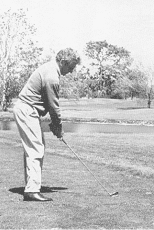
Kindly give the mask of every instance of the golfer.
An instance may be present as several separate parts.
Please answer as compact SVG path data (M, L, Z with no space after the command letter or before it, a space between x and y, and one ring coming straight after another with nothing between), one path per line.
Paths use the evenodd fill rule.
M15 105L13 110L15 119L21 138L24 151L24 160L25 180L24 201L50 201L53 199L44 197L40 192L41 186L41 179L43 160L45 149L45 144L41 128L40 121L40 117L46 115L48 111L51 118L50 129L57 138L62 138L64 133L62 127L61 115L59 105L59 81L60 75L65 75L68 73L72 73L76 66L76 65L80 64L80 58L76 51L70 48L68 48L58 52L54 61L47 62L34 71L28 80L24 87L20 93L17 101Z

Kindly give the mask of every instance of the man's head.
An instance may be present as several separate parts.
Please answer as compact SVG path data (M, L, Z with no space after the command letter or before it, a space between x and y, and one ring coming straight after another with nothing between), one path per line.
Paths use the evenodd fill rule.
M76 51L71 48L66 48L66 49L59 51L56 56L56 60L59 66L61 74L64 75L66 75L68 73L72 73L76 66L76 65L80 64L81 60L79 56Z

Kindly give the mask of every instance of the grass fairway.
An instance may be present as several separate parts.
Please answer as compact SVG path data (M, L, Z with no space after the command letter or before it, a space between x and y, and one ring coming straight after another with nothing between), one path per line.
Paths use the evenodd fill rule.
M154 124L154 101L152 101L151 105L151 109L147 108L147 100L136 99L132 100L128 99L129 100L107 99L90 99L70 100L60 99L60 106L61 110L62 118L65 121L69 120L80 121L87 121L116 123L134 123L143 124L150 123ZM9 119L13 119L12 108L11 109L10 107L8 112L0 112L0 120ZM42 119L50 119L48 114Z
M99 134L95 133L65 133L65 139L72 148L80 157L107 189L111 192L114 190L119 192L119 196L115 197L110 197L65 145L56 138L49 132L45 132L46 146L46 150L44 162L42 182L42 193L49 197L53 198L53 202L23 202L22 196L24 187L23 164L23 151L18 133L10 130L5 131L0 130L0 152L1 156L0 179L0 194L1 198L0 213L0 229L154 229L154 148L154 133L126 133L105 133ZM79 102L69 101L63 101L61 105L63 118L72 119L96 119L111 121L133 121L148 122L153 123L153 107L148 109L136 101L104 100L93 100L89 101L85 100ZM0 119L5 119L12 118L12 113L1 113Z
M22 202L22 196L24 184L23 181L23 165L22 148L18 134L11 131L0 131L0 150L1 156L0 179L0 193L1 197L0 218L0 229L100 229L153 229L154 225L154 185L153 181L154 177L153 161L153 144L154 134L140 133L142 134L95 134L83 134L81 135L68 133L64 136L66 140L109 191L113 190L110 184L114 187L114 190L119 190L119 196L111 198L86 170L83 166L62 142L58 141L51 133L45 133L46 143L46 153L44 161L42 192L48 196L53 198L53 202L42 203L32 202Z
M152 102L151 107L152 108L147 108L147 100L136 99L132 100L128 99L129 100L107 99L82 99L78 101L72 100L60 100L61 110L62 114L62 118L66 120L73 119L81 120L94 121L111 122L121 122L119 123L132 122L132 123L135 121L140 123L141 121L146 122L154 121L154 102Z

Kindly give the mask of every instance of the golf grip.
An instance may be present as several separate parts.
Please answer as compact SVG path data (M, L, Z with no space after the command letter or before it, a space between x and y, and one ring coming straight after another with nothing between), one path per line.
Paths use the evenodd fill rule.
M102 188L103 186L103 189L111 196L116 195L119 193L117 192L112 192L110 193L102 184L95 176L93 173L81 159L73 150L62 137L60 140L63 141L63 142L74 154L79 160L86 168L91 174L95 179L101 186Z

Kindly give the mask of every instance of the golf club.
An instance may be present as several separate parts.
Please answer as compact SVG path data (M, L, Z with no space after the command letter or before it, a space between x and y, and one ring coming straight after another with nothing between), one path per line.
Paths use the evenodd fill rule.
M91 174L95 179L101 186L110 196L114 196L118 195L118 192L109 192L102 184L95 176L93 173L88 167L81 159L74 151L67 143L62 137L60 140L63 141L63 142L74 154L79 160L86 168Z

